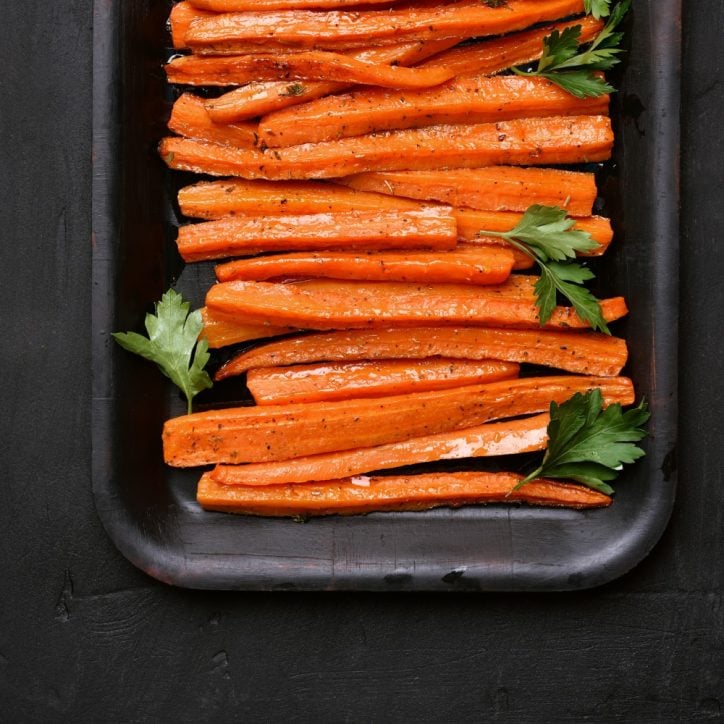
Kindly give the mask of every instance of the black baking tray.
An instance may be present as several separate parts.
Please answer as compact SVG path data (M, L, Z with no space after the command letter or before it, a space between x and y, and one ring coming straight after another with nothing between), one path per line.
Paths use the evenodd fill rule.
M627 371L653 409L646 458L619 478L615 503L610 509L585 512L497 506L317 519L303 524L283 519L261 519L201 511L194 499L198 471L176 471L163 465L160 432L164 419L184 412L184 403L153 365L124 352L110 341L111 331L141 328L144 315L172 282L199 306L212 275L205 265L183 266L175 252L173 190L179 183L156 156L157 141L164 135L170 100L161 66L169 54L165 23L171 2L154 0L96 0L94 34L93 275L92 363L93 367L93 492L99 516L116 546L133 563L161 581L192 588L267 590L469 590L542 591L582 589L602 584L626 573L648 554L667 526L674 501L676 482L679 166L680 0L637 0L629 24L631 48L612 109L618 139L614 160L600 175L604 210L613 217L618 240L598 269L602 289L626 295L632 312L615 330L629 339L631 356ZM228 387L214 394L234 397L238 388ZM200 401L200 409L216 402L212 393Z

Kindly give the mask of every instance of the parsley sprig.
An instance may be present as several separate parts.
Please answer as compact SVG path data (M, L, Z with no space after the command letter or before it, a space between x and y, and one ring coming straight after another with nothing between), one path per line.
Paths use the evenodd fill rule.
M624 33L615 31L630 9L632 0L623 0L610 9L610 3L599 0L589 0L587 6L595 17L608 17L607 23L592 43L582 51L579 46L581 31L581 25L567 27L562 31L555 30L543 40L543 53L535 70L529 71L513 68L514 72L519 75L544 77L578 98L595 97L614 92L614 88L598 72L608 70L620 62L620 54L625 51L619 47Z
M186 397L188 414L192 412L192 400L202 390L212 387L213 382L204 368L210 358L207 341L199 338L203 325L200 309L190 313L190 303L185 301L182 296L173 290L169 290L163 296L161 300L156 306L156 315L147 314L145 320L148 338L134 332L112 334L113 338L125 349L156 363L163 374L172 380L182 391Z
M602 17L608 17L610 14L610 10L611 0L584 0L584 8L586 13L592 15L595 19L599 19Z
M617 403L603 409L603 399L600 389L584 394L578 393L561 405L551 402L548 430L548 446L541 465L517 485L514 490L537 478L546 477L573 480L610 496L614 491L608 483L616 478L624 464L632 463L644 456L644 451L635 444L643 439L647 434L643 427L650 417L647 404L643 401L636 407L624 412L621 405Z
M560 207L533 205L528 208L518 224L509 232L480 231L478 235L502 238L534 260L541 270L541 277L535 286L536 300L541 326L549 321L555 309L557 292L570 301L580 318L590 324L592 328L609 333L598 300L583 284L594 278L593 272L574 261L578 252L588 252L596 249L598 245L587 232L573 229L575 222Z

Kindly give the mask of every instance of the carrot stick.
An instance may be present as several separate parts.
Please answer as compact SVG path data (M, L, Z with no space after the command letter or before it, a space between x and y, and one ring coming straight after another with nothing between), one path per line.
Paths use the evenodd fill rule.
M184 137L197 140L243 148L253 148L257 140L257 125L252 123L223 125L213 122L207 112L202 98L187 93L180 96L174 104L168 126L170 130Z
M227 179L222 181L202 182L181 189L178 195L179 206L185 216L210 220L236 214L253 216L305 215L309 214L357 211L398 210L418 210L424 207L420 203L376 193L366 193L328 182L298 181L284 182L250 181L239 179Z
M478 124L522 118L560 116L607 115L609 97L604 95L595 98L579 99L544 78L475 75L449 80L443 84L416 90L402 90L401 83L328 97L277 112L262 119L259 125L259 138L270 147L281 147L309 143L316 143L388 130L414 128L444 124Z
M223 13L246 11L262 11L296 9L330 9L368 5L389 5L392 0L190 0L194 6L211 11Z
M371 362L339 363L326 363L298 366L261 368L249 371L247 378L247 386L257 405L277 405L328 400L339 400L402 394L500 381L518 377L519 365L512 363L488 360L478 361L435 358L417 361L401 360L383 360Z
M260 81L312 81L363 84L395 88L427 88L440 84L452 77L451 71L443 67L412 68L396 65L374 63L358 60L348 55L326 51L308 51L299 53L259 53L252 55L241 55L214 57L184 56L173 59L165 68L169 82L189 85L238 86ZM300 84L288 85L287 93L304 94L304 86ZM597 108L604 108L604 103L597 103Z
M592 332L569 332L457 327L432 327L417 329L394 329L338 331L292 337L248 350L233 358L220 368L216 375L217 381L261 367L324 362L347 362L398 358L412 360L440 357L463 359L497 359L511 362L536 364L576 373L608 377L619 375L627 360L627 346L623 339Z
M208 12L193 6L190 2L183 1L175 4L172 9L169 18L169 22L172 38L173 47L179 49L186 48L185 37L190 25L192 21L198 18L205 18L214 17L214 13Z
M216 267L217 278L223 282L237 280L259 281L284 278L320 278L354 280L389 281L440 283L463 283L485 285L500 284L508 278L514 264L513 253L502 247L469 246L446 252L383 252L375 253L329 252L304 253L270 256L234 261Z
M210 348L217 348L242 342L283 335L298 330L291 328L262 325L241 324L211 316L204 307L201 312L204 326L202 337L206 339Z
M447 5L393 9L382 13L375 11L334 11L322 12L299 10L230 14L193 20L184 39L192 49L233 50L236 43L264 45L269 42L307 48L336 48L342 43L368 45L375 42L394 43L452 37L493 36L524 29L538 23L557 19L583 12L583 0L509 0L504 7L495 8L475 0L464 0Z
M227 123L248 119L344 90L350 86L344 83L314 81L304 83L301 93L297 87L292 94L289 82L251 83L244 87L233 90L217 98L207 101L206 108L210 115L216 122ZM405 43L387 46L366 48L348 53L350 57L363 62L381 64L385 63L406 66L450 48L458 42L457 38L413 43Z
M159 152L171 168L215 175L225 175L276 180L338 177L366 171L407 170L453 167L475 168L496 165L537 165L579 163L606 160L610 155L613 139L610 120L602 115L524 119L466 126L435 126L419 129L409 129L279 149L269 149L266 153L253 149L239 149L178 138L164 138Z
M180 254L188 262L216 259L268 251L289 250L315 250L329 248L393 249L418 248L450 249L456 245L457 229L455 219L443 210L429 209L421 211L405 211L371 212L359 211L330 214L312 214L300 216L232 217L180 227L177 241Z
M220 464L212 471L211 478L219 484L257 486L302 483L332 480L409 465L446 460L519 454L544 449L547 442L548 413L531 417L486 424L453 432L427 436L374 447L316 455L279 462L229 466Z
M342 179L338 182L360 191L373 192L422 200L443 202L454 206L493 211L509 210L523 212L533 203L563 207L571 216L590 216L597 194L595 174L541 168L491 167L479 169L456 169L452 170L383 172L360 174ZM490 227L480 227L493 231L498 230Z
M196 413L168 420L163 431L164 457L169 466L181 467L221 463L271 462L334 451L371 447L417 437L467 428L491 421L546 411L552 401L562 403L578 392L600 388L607 403L632 404L633 387L629 379L563 376L517 379L458 388L376 398L225 409Z
M368 282L364 284L341 281L321 281L292 285L264 282L249 282L235 281L213 285L207 295L206 304L213 311L250 322L311 329L382 328L394 326L428 326L451 325L497 326L527 329L539 327L538 310L531 295L516 296L500 293L500 287L480 287L456 284L427 285L392 282ZM588 328L571 307L557 307L544 329ZM624 300L619 297L605 300L600 303L602 314L607 322L615 321L628 313Z

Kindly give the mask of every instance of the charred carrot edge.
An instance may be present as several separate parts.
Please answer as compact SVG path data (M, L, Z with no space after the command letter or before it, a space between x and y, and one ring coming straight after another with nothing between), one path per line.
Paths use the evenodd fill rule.
M454 218L443 210L428 209L420 211L387 211L371 212L359 211L295 216L233 217L180 227L177 241L179 252L186 262L215 259L252 254L260 251L315 250L328 248L391 249L417 248L450 249L457 244L457 226Z
M532 417L487 424L454 432L428 436L380 446L305 457L283 462L228 466L220 464L212 472L213 481L225 485L267 485L290 484L339 479L381 470L434 461L519 454L544 449L546 445L549 415L545 413Z
M186 56L173 59L165 68L169 82L188 85L231 86L263 81L284 81L288 83L295 81L310 81L373 85L391 88L419 89L439 85L452 77L451 72L443 67L420 68L369 62L358 60L348 55L326 51L307 51L299 53L260 53L249 55L212 57ZM603 107L602 103L588 104ZM304 93L303 85L299 92Z
M201 308L202 318L204 326L201 336L206 339L210 348L217 348L252 340L256 340L283 335L297 330L293 328L262 325L241 324L209 315L207 308Z
M625 340L599 333L519 330L466 327L430 327L418 329L394 329L339 331L292 337L254 348L232 358L217 372L216 379L220 380L260 367L327 362L345 362L393 358L416 359L439 357L470 359L494 359L547 366L574 373L608 376L617 376L626 364L628 354Z
M532 481L517 491L511 492L522 477L511 473L469 473L435 473L402 476L364 477L302 485L283 485L260 487L223 485L214 481L211 472L202 476L197 489L197 500L204 509L241 514L279 517L365 514L376 511L419 511L434 508L499 503L525 503L530 505L579 509L607 507L613 502L610 497L586 487L543 479Z
M168 123L169 129L184 137L197 140L242 148L254 148L258 138L256 124L250 123L221 125L212 121L207 112L202 98L187 93L180 96L173 105L172 113Z
M335 281L325 285L323 279L306 285L288 285L263 282L227 282L214 285L207 294L206 303L210 310L250 322L322 330L328 329L381 328L396 326L458 326L463 325L505 327L528 329L539 327L538 310L531 296L519 297L499 294L500 287L481 287L453 284L422 285L391 282L368 282L363 285L352 282ZM557 307L544 329L585 328L590 326L580 319L572 307ZM600 301L601 312L607 322L616 321L628 312L623 298L613 298Z
M247 11L253 11L257 12L264 11L294 9L330 9L370 5L389 4L392 0L190 0L193 5L199 8L215 12L223 13Z
M414 128L445 124L478 124L533 117L607 115L609 96L579 99L544 78L475 75L463 78L455 78L435 87L407 90L399 83L387 88L378 87L324 98L277 112L262 118L258 130L261 141L270 147L283 147L308 143L316 143L390 130Z
M359 253L334 251L278 255L233 261L216 267L216 276L221 282L237 280L263 281L278 278L321 278L351 280L368 280L437 283L462 283L484 285L502 284L510 275L514 264L514 255L504 247L471 246L458 248L448 252L382 252Z
M206 107L212 119L221 123L228 123L263 115L270 112L309 101L333 93L345 90L349 84L313 81L304 83L301 90L297 87L291 89L288 82L251 83L247 86L233 90L215 99L207 101ZM350 57L367 63L409 65L454 46L460 39L454 38L418 43L406 43L384 47L374 47L360 49L349 53Z
M479 37L499 35L527 28L538 23L555 20L583 12L583 0L509 0L504 7L493 8L474 0L463 0L449 5L429 7L394 9L381 13L373 11L336 11L320 12L300 10L281 11L274 13L239 13L199 19L192 22L185 36L186 43L193 49L232 50L235 43L263 45L277 43L306 48L335 48L344 43L366 45L377 42L393 42L418 41L455 36Z
M212 220L235 214L251 216L301 215L321 213L357 211L398 210L420 210L424 205L412 200L401 199L381 194L363 192L328 182L298 181L285 182L251 181L240 179L227 179L222 181L202 182L180 189L178 196L179 205L183 214L188 217Z
M179 138L164 138L160 145L161 155L170 168L209 174L276 180L342 177L365 171L417 170L448 167L473 168L498 165L545 165L601 161L609 158L613 141L610 119L602 116L535 118L466 126L435 126L419 129L408 129L282 149L269 149L266 153L256 150L240 149Z
M372 192L420 200L441 202L456 206L488 211L510 211L523 212L533 203L563 207L571 216L590 217L597 194L594 174L543 168L531 168L498 166L479 169L464 169L425 171L408 171L365 173L341 179L337 182L362 192ZM494 231L498 230L490 227L481 227Z
M174 48L179 49L186 48L185 37L191 23L198 18L205 18L214 17L215 13L205 11L199 8L193 6L190 2L183 1L175 4L172 9L169 18L169 24Z
M545 412L552 402L562 403L577 392L600 389L607 404L618 402L630 405L634 400L633 387L629 379L564 376L560 377L526 378L458 388L377 398L224 409L192 414L167 420L163 432L164 459L170 466L181 467L221 463L272 462L335 451L369 447L472 427L498 419Z
M386 360L346 363L326 363L288 367L259 368L248 372L247 386L257 405L275 405L372 397L379 397L494 382L518 377L519 366L514 363L488 360L476 361L437 358L417 361L403 360Z

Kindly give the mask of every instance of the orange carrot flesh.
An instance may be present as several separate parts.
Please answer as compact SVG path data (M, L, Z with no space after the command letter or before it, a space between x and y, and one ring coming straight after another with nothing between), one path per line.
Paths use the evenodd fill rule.
M331 96L275 113L262 119L259 125L259 137L268 147L280 147L327 141L382 131L448 124L478 124L522 118L560 116L605 115L608 111L608 95L580 100L544 78L475 75L470 77L456 78L436 87L419 90L403 90L400 84Z
M215 99L207 101L206 107L212 119L221 123L228 123L251 118L322 97L348 88L349 84L327 81L311 81L303 84L301 91L297 86L292 94L289 82L256 82L229 92ZM406 43L382 47L372 47L350 52L350 57L367 63L409 65L456 45L458 38L414 43Z
M172 9L169 18L173 47L177 49L181 49L186 48L185 37L191 22L199 18L206 18L215 17L214 13L205 11L196 7L189 2L183 1L175 4Z
M347 363L326 363L287 367L260 368L248 372L247 387L258 405L277 405L328 400L339 400L402 394L500 381L517 377L520 367L514 363L486 360L481 361L457 360L436 358L419 361L399 360Z
M612 501L610 497L580 485L566 484L543 479L532 481L517 491L511 492L523 476L510 473L435 473L402 476L364 477L302 485L281 485L260 487L223 485L216 482L210 472L203 475L197 488L197 501L206 510L272 517L342 515L364 514L379 511L420 511L434 508L499 503L525 503L529 505L581 509L608 507Z
M216 268L217 279L223 282L237 280L260 281L285 278L324 278L331 279L444 283L461 283L485 285L501 284L510 276L514 263L513 254L507 248L477 246L459 248L449 252L383 252L375 253L329 252L301 253L260 257L229 262Z
M479 169L463 169L428 171L408 171L368 173L341 179L339 182L359 191L387 194L415 199L441 202L460 207L491 211L516 211L523 212L533 203L565 208L568 214L574 216L590 216L597 194L594 174L542 168L504 167L490 167ZM493 231L498 230L488 226L483 228Z
M171 168L215 175L225 175L274 180L341 177L365 171L406 170L453 167L474 168L499 165L537 165L579 163L606 160L610 155L613 140L610 119L599 115L524 119L466 126L441 126L393 131L314 144L261 151L235 148L178 138L166 138L161 142L160 153Z
M298 330L291 328L263 325L241 324L211 316L204 307L201 311L204 328L201 336L206 339L210 348L218 348L246 341L255 340L283 335Z
M422 211L398 212L344 212L332 214L313 214L301 216L233 217L180 227L177 241L178 249L185 261L190 262L253 254L261 251L298 250L313 250L330 248L393 249L416 248L452 249L457 243L457 226L454 218L444 211L430 209Z
M178 98L174 104L168 126L170 130L184 137L201 141L244 148L253 148L258 140L256 123L220 125L212 121L205 108L204 99L190 94L184 94Z
M348 55L326 51L308 51L300 53L259 53L252 55L242 55L213 57L185 56L173 59L165 68L169 82L190 85L232 86L261 81L314 81L372 85L390 88L427 88L440 84L452 77L450 71L442 67L412 68L396 65L374 63L358 60ZM597 107L601 110L605 105L598 102Z
M374 446L471 427L495 420L544 412L552 402L562 403L578 392L600 389L607 405L616 402L631 404L634 396L631 381L625 378L606 378L565 376L508 380L487 384L379 398L234 408L197 413L167 420L163 433L164 459L170 466L179 467L224 463L232 464L280 461L309 455Z
M427 285L391 282L368 282L363 286L353 282L335 281L324 287L321 281L314 287L301 284L289 285L264 282L249 282L234 281L214 285L207 294L206 303L211 310L251 322L311 329L381 328L399 326L473 325L530 329L539 327L538 312L534 299L527 295L518 297L499 293L500 287L482 287L454 284ZM590 326L580 319L572 307L557 307L544 329L585 328ZM613 298L600 301L601 313L607 322L615 321L628 313L623 298Z
M223 13L249 11L262 11L296 9L330 9L370 5L389 5L391 0L191 0L192 4L199 8L215 12Z
M220 465L213 470L212 477L215 482L225 485L246 485L255 486L302 483L339 479L408 465L446 460L520 454L544 449L547 443L548 413L531 417L486 424L453 432L427 436L375 447L315 455L282 462L230 466Z
M359 211L399 210L418 210L423 207L420 203L383 194L363 192L327 182L284 182L250 181L239 179L228 179L223 181L201 182L181 189L178 195L179 206L183 214L188 217L211 220L237 214L253 216L306 215L308 214Z
M576 373L610 377L618 375L626 364L628 355L626 342L622 339L598 333L521 330L466 327L432 327L419 329L393 329L338 331L291 337L249 350L229 360L216 374L217 381L261 367L326 362L347 362L396 358L414 360L436 357L464 359L497 359L511 362L536 364Z
M464 0L447 5L415 8L392 9L383 13L372 11L335 11L321 12L298 10L271 12L227 14L193 21L184 39L191 48L219 49L230 50L235 43L263 45L276 42L307 48L336 48L341 43L365 45L375 42L389 42L418 41L456 36L470 37L499 35L527 28L538 23L557 19L583 12L583 0L509 0L504 7L494 8L474 0Z

